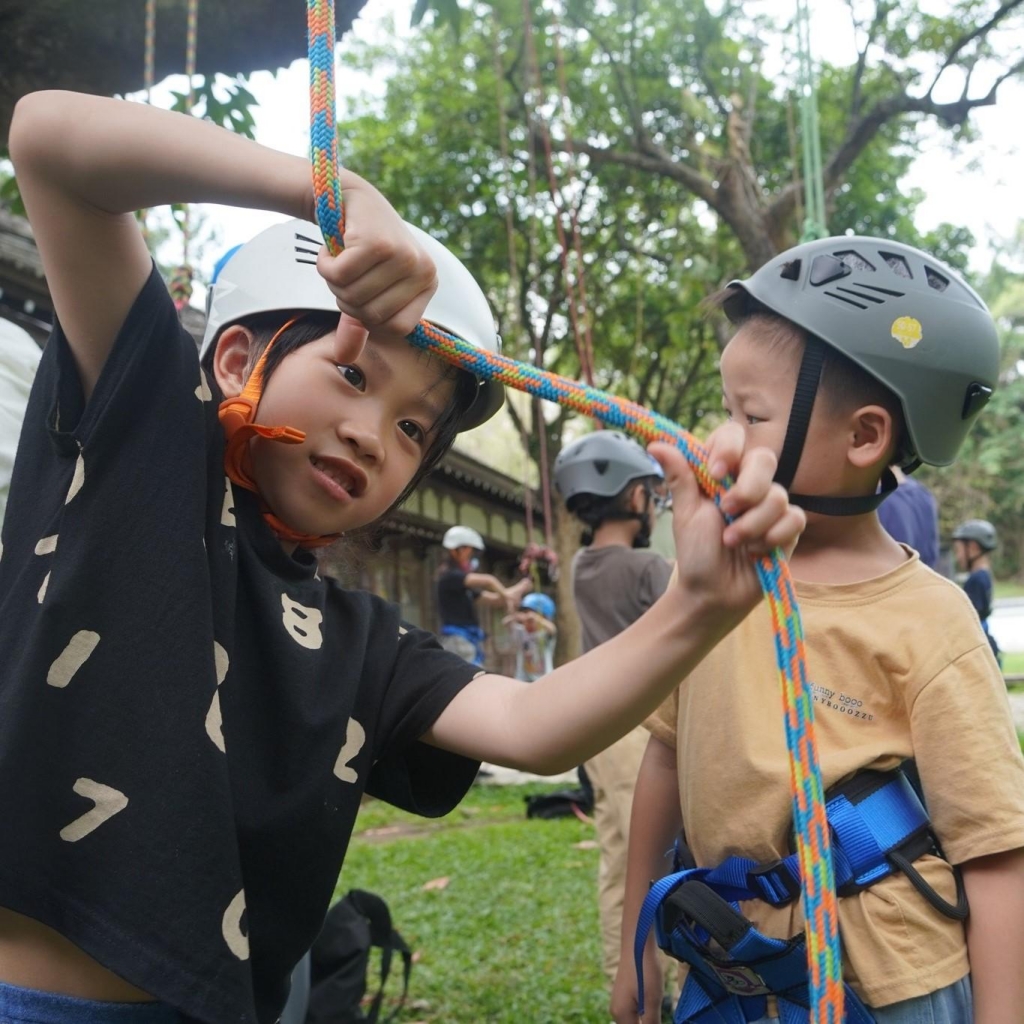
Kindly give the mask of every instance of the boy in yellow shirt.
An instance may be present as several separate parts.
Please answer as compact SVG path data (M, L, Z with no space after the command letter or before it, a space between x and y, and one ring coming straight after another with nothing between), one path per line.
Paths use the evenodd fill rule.
M840 862L853 851L834 840L844 977L867 1016L847 1010L847 1020L1005 1024L1024 1020L1024 768L999 671L975 615L959 589L922 565L916 553L890 539L874 510L894 484L888 466L948 465L997 381L998 344L992 320L980 298L946 267L917 249L878 239L844 237L806 243L775 258L745 282L734 282L717 299L737 330L721 357L724 409L746 432L748 441L780 452L778 479L808 514L808 525L791 562L803 618L824 786L842 806L865 819L857 834L875 852L851 872ZM693 924L697 897L716 914L739 912L770 942L800 936L799 876L778 862L791 853L790 790L768 611L762 606L704 660L647 723L651 736L635 790L623 924L623 953L611 1003L615 1024L634 1024L639 1018L632 941L648 884L669 872L664 853L683 826L678 867L718 868L717 874L691 876L661 908L663 932L710 943L712 960L692 962L675 1022L807 1021L806 991L784 990L766 978L778 964L743 965L723 952L724 937ZM655 1008L662 985L651 939L643 951L645 1002ZM872 819L866 794L895 799L910 825ZM914 759L931 827L904 776L893 771ZM739 883L731 888L717 881L739 864ZM843 829L829 811L834 836Z

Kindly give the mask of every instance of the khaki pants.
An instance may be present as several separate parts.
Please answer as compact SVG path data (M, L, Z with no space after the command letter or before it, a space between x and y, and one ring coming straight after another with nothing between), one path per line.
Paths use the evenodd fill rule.
M586 762L586 770L594 789L594 816L599 846L598 899L603 952L603 969L612 982L618 966L621 941L621 924L630 819L633 792L641 761L650 735L644 727L638 727L610 747Z

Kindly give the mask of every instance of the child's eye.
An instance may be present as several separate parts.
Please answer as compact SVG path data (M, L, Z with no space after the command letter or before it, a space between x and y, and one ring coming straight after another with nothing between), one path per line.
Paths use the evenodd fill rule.
M746 416L747 424L753 426L765 421L764 420L756 416L748 414Z
M338 365L337 369L343 378L351 385L360 391L364 390L366 382L363 372L357 367L353 365Z
M421 427L413 421L408 420L404 420L399 423L399 428L409 437L418 444L422 444L425 439L425 433Z

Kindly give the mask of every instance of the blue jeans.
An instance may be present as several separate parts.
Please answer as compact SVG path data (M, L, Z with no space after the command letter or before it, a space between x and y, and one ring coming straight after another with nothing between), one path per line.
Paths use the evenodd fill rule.
M925 996L914 998L879 1008L870 1008L877 1024L973 1024L973 1005L970 978L966 977L943 989ZM778 1018L763 1018L754 1024L778 1024Z
M167 1004L150 1002L110 1002L87 1000L0 983L0 1020L5 1024L181 1024L179 1014Z

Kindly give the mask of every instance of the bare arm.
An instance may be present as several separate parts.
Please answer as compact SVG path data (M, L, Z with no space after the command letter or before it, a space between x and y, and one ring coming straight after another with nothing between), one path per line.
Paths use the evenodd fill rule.
M771 482L776 460L767 449L755 449L742 457L743 431L731 424L718 430L711 441L712 463L724 471L739 469L739 477L722 504L738 518L727 528L714 504L700 497L695 480L677 448L653 447L672 482L679 575L676 582L640 620L610 641L529 685L499 676L483 676L469 683L448 705L424 738L430 743L472 757L549 774L571 768L601 750L641 722L761 598L751 555L777 543L791 548L803 526L803 513L788 505L785 493Z
M311 172L307 160L267 149L202 120L133 103L65 92L40 92L25 97L17 103L9 137L11 155L57 313L77 363L86 394L91 393L119 329L150 272L150 257L133 214L134 210L177 202L212 202L263 209L309 219L312 213ZM357 208L367 209L365 231L376 231L379 239L360 238L358 229L346 233L347 251L331 265L342 310L377 326L399 313L399 330L412 328L433 288L433 266L408 237L406 249L396 254L391 234L400 221L376 190L352 173L343 172L342 183ZM397 267L383 288L366 295L366 273L397 256L414 278L401 293L379 298L396 281ZM427 288L418 309L404 308ZM390 211L376 226L371 212ZM421 256L427 268L411 265Z
M488 573L470 572L464 577L464 584L467 589L482 591L498 595L504 600L509 590L494 576Z
M472 572L465 576L464 583L467 589L481 591L476 598L480 603L491 606L501 606L510 611L515 610L522 595L531 589L532 585L528 579L508 587L491 574Z
M1020 1024L1024 1019L1024 971L1020 968L1024 958L1024 849L980 858L960 865L970 906L970 916L967 922L967 936L973 992L975 1024Z
M650 883L672 871L671 859L667 854L682 826L676 757L674 750L652 736L641 764L633 797L623 907L622 944L619 966L612 992L610 1011L616 1024L637 1024L637 981L635 969L633 943L639 913ZM654 1018L659 1015L663 980L652 933L646 943L644 961L645 1002Z

